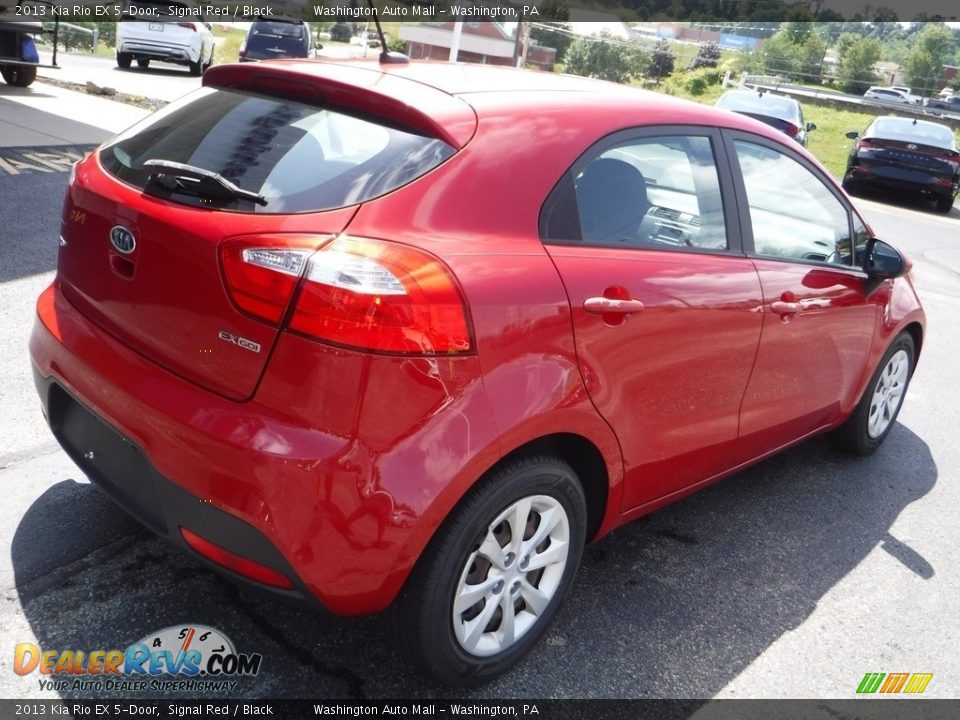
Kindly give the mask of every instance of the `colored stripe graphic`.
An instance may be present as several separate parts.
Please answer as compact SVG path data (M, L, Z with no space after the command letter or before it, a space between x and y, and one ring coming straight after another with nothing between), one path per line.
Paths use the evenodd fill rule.
M908 673L892 673L888 675L886 680L880 690L881 693L899 693L906 682L910 674Z
M857 689L857 694L872 694L878 692L882 694L919 694L924 692L932 679L933 673L868 673L864 675Z
M914 673L903 692L906 693L923 693L934 675L931 673Z
M876 692L885 676L885 673L866 673L857 689L857 694L868 694Z

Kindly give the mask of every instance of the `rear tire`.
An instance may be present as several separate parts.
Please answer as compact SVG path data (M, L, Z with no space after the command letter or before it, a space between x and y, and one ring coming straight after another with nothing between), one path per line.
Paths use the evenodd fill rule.
M196 62L190 62L189 65L190 74L194 76L202 76L204 69L202 58Z
M911 335L906 330L897 336L884 355L851 417L831 435L837 446L851 453L864 456L874 453L887 437L895 423L912 376L915 360L915 344Z
M117 66L122 69L128 69L131 67L132 59L132 55L129 53L117 52L116 57Z
M149 68L150 64L150 58L141 58L136 61L139 68L140 68L145 70Z
M948 213L952 210L954 203L954 197L950 194L945 196L941 196L936 199L936 208L938 212L944 213Z
M851 196L855 196L859 190L858 185L854 181L844 178L842 182L842 186L845 191Z
M475 487L449 516L418 562L390 611L394 635L399 649L416 668L447 685L474 686L490 681L520 660L547 630L567 592L578 567L585 541L586 504L580 483L569 465L550 456L523 458L505 465Z
M0 72L5 82L11 86L22 87L27 87L33 83L37 75L37 68L28 66L4 66Z

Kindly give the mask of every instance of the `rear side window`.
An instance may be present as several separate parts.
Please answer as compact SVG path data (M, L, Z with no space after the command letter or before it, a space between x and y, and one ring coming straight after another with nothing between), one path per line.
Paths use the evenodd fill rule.
M100 152L101 165L114 176L152 194L185 204L255 213L286 213L328 210L360 203L387 193L427 173L454 154L454 149L443 141L393 126L377 118L355 116L341 110L237 91L204 88L137 125L105 146ZM169 182L159 183L143 164L152 159L181 163L216 173L242 189L264 196L265 205L242 199L194 195L186 182L183 188L171 188Z
M548 205L542 236L547 241L578 241L592 245L657 249L693 249L724 250L728 248L719 182L710 138L704 137L668 136L636 138L610 146L592 158L571 179L565 179Z

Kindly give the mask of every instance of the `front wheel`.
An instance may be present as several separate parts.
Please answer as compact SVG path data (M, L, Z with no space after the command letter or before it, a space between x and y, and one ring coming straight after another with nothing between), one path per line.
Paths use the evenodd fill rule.
M4 66L0 72L5 82L10 85L18 87L26 87L32 84L36 78L37 74L37 68L29 66Z
M575 473L567 464L550 456L521 459L506 465L475 488L449 517L420 560L391 610L398 647L416 667L447 685L473 686L488 682L520 660L546 631L568 590L579 565L585 540L587 502Z
M892 429L902 404L913 370L915 359L915 345L912 337L907 331L898 335L885 354L851 417L832 434L837 446L855 454L869 455L879 447Z
M938 212L944 213L948 213L952 210L954 202L954 197L951 195L945 195L943 196L939 196L936 201L936 208Z

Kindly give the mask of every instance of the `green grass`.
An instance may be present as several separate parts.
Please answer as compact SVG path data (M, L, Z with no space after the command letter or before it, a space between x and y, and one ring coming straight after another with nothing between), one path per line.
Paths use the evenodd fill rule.
M862 132L875 117L865 113L808 105L804 105L804 112L806 120L817 125L817 129L808 133L808 149L837 178L842 177L846 167L846 162L852 142L844 135L850 131Z
M219 26L214 26L213 32L216 44L215 47L214 64L219 64L233 62L237 62L239 55L239 48L247 34L245 29L237 28L230 28Z

